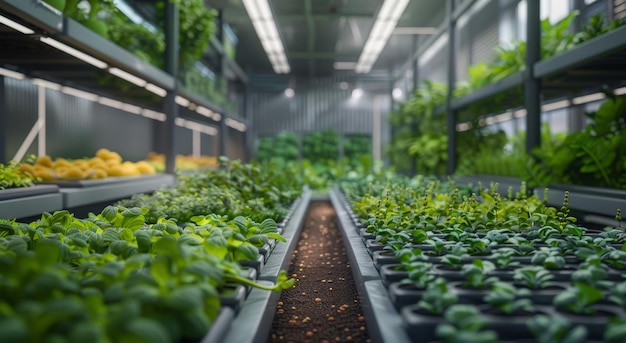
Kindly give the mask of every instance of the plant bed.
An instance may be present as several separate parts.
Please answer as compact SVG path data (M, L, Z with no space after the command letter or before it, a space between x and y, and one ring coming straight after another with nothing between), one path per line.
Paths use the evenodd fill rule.
M365 342L369 339L365 321L347 253L337 226L335 211L327 202L312 202L287 273L298 280L293 288L283 292L277 305L270 333L267 338L268 342L349 341Z
M402 307L413 305L417 303L421 299L425 289L419 287L413 283L407 282L394 282L389 285L388 290L391 301L398 312L401 312Z

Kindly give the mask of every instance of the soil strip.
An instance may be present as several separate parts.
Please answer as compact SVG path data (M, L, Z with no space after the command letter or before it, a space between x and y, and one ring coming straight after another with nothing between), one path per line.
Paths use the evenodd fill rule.
M281 293L268 342L370 342L361 308L358 294L344 243L337 225L336 212L330 203L325 201L313 201L310 205L302 232L288 270L289 274L297 280L294 287Z

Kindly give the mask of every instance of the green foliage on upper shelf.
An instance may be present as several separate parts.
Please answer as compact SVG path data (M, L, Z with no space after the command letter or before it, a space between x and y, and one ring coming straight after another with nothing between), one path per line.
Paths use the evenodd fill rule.
M147 221L152 223L162 217L173 218L179 223L185 223L191 221L194 216L212 213L233 218L239 216L245 216L258 221L269 218L279 221L283 219L289 210L288 206L299 196L302 190L302 184L295 170L281 168L277 165L269 163L264 165L252 164L245 164L238 161L231 161L221 160L222 168L189 175L179 175L177 187L158 190L150 194L139 194L119 202L120 206L131 207L142 207L150 210L145 215Z
M586 113L590 121L585 129L568 134L565 138L557 141L551 140L542 140L542 145L533 150L530 166L534 172L530 175L527 175L529 182L543 186L553 183L560 183L615 188L626 188L626 163L623 158L626 154L626 97L609 98L596 112Z
M425 80L423 86L414 90L415 95L390 114L390 122L393 128L392 140L385 150L393 165L400 171L414 171L421 174L441 175L446 173L448 136L446 122L447 118L444 114L447 91L446 86ZM527 163L528 159L521 141L517 138L512 138L508 143L501 133L489 129L485 122L484 118L502 109L503 100L520 104L523 95L520 90L514 90L470 105L467 109L457 114L457 122L466 124L466 128L457 134L457 154L460 159L458 174L487 173L495 173L502 175L521 176L531 174L535 176L531 180L542 184L541 180L534 180L542 174L538 168ZM525 65L526 42L517 41L505 46L496 47L497 53L493 61L476 63L468 68L468 80L456 84L454 96L461 97L524 69ZM569 30L579 12L574 11L552 25L547 18L541 21L541 58L546 59L564 52L585 41L623 25L625 20L616 20L606 25L601 16L592 17L583 32L573 33ZM501 165L510 166L503 169Z
M170 219L161 218L155 223L145 222L146 209L108 206L100 214L91 214L87 219L79 219L67 211L42 214L41 218L30 223L2 220L0 224L0 335L5 342L151 342L175 343L190 340L199 341L212 326L221 308L220 293L227 283L235 283L276 292L292 287L296 280L287 278L285 271L281 271L275 285L258 284L247 278L239 261L257 258L258 252L255 243L271 238L283 238L276 235L276 223L270 220L257 223L248 218L238 217L232 220L214 216L197 224L178 225Z

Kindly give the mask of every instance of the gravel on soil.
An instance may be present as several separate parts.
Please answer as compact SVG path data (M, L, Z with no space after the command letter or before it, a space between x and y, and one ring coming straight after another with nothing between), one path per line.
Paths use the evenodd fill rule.
M288 273L297 280L293 288L282 292L277 307L268 342L370 342L357 290L343 240L337 225L336 212L330 203L325 201L313 201L310 205L301 235L289 266Z

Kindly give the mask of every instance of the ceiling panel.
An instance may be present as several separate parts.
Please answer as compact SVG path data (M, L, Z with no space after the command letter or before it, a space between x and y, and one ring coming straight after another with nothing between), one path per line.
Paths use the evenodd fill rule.
M332 66L335 61L356 62L373 24L374 18L383 0L269 0L284 44L293 75L304 76L331 76L337 73ZM237 50L237 61L248 74L257 73L265 74L273 71L244 8L241 0L204 0L209 6L223 10L224 19L233 29L239 39ZM446 10L446 1L438 0L411 0L397 27L438 27L444 19ZM414 46L414 35L393 35L373 69L388 71L403 65L412 53Z

